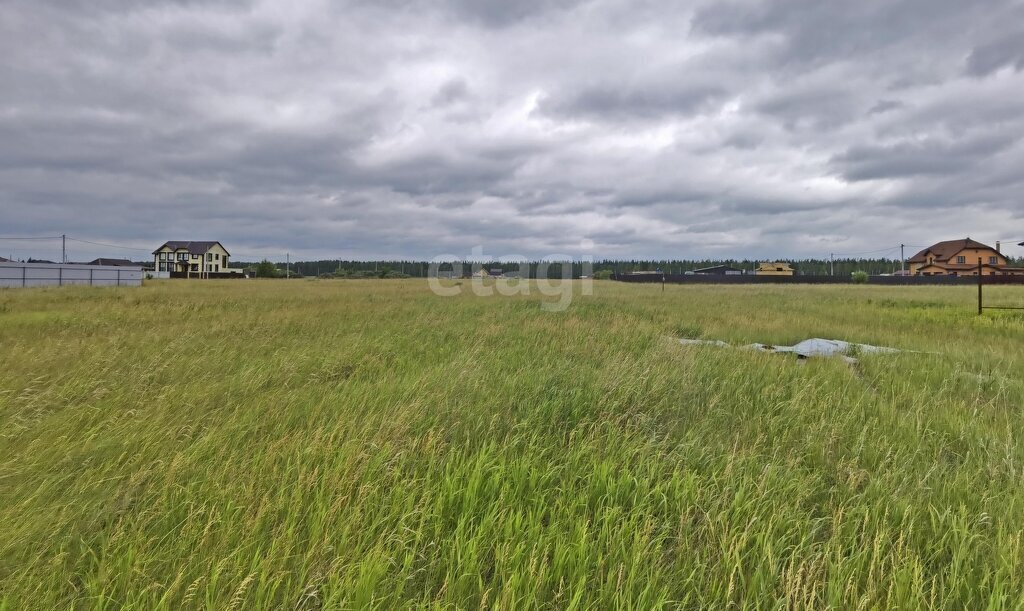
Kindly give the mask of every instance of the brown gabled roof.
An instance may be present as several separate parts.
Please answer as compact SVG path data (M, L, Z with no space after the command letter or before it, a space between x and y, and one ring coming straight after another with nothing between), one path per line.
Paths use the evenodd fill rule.
M183 249L188 250L189 254L200 255L207 253L214 245L219 245L224 248L222 244L218 241L168 241L152 253L158 254L163 248L168 247L175 251Z
M947 261L958 253L965 249L986 249L996 252L994 248L966 237L965 239L953 240L945 241L937 243L919 252L908 260L911 263L922 263L927 262L927 254L932 252L935 261L940 262Z
M101 266L136 266L130 259L125 259L97 258L85 264L86 265Z

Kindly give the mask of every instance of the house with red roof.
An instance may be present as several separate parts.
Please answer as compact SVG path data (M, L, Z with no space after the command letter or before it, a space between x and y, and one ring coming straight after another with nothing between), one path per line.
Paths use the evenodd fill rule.
M980 267L982 275L1024 275L1024 268L1010 266L1007 259L1002 253L998 242L995 248L969 238L943 241L922 250L908 260L910 276L929 276L942 275L963 276L978 275Z

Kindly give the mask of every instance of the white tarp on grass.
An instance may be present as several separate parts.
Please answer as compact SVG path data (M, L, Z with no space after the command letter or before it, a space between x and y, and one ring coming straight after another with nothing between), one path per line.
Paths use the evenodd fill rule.
M854 343L838 340L811 338L790 346L780 346L757 343L742 346L740 348L775 353L789 353L794 354L801 358L822 357L840 357L850 362L856 362L852 355L863 354L876 354L880 353L889 354L901 352L899 349ZM682 345L710 345L722 347L734 347L721 340L686 339L678 339Z

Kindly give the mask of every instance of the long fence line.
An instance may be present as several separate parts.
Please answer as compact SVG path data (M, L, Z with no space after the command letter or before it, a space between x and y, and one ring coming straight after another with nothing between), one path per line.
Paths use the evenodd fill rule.
M812 275L778 276L745 274L729 275L695 274L663 274L651 273L637 274L615 274L612 279L624 282L639 283L706 284L736 285L743 284L854 284L853 277ZM881 276L875 275L868 278L867 284L876 285L904 286L925 285L955 285L973 286L979 283L978 276ZM999 275L981 276L985 285L1024 285L1024 276Z
M74 285L97 286L114 286L137 287L142 285L144 271L141 267L101 266L74 264L53 264L6 262L0 262L0 288L19 288Z

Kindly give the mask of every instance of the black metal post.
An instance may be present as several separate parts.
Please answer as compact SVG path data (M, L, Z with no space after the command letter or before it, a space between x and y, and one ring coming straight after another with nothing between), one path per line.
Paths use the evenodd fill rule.
M983 270L982 263L982 258L979 256L978 263L978 315L982 315L983 305L983 285L982 274Z

